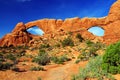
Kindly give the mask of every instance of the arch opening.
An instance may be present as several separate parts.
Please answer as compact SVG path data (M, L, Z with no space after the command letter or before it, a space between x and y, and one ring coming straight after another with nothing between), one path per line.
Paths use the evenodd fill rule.
M104 36L105 30L102 28L98 26L94 26L88 29L88 31L94 35L99 36Z
M33 34L33 35L37 35L42 36L44 33L44 31L38 27L36 26L34 26L26 30L27 32Z

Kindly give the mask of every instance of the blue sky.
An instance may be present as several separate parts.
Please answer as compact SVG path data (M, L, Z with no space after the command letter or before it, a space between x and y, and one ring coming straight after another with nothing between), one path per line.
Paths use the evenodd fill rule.
M105 32L103 29L98 26L95 26L87 30L97 36L103 36Z
M43 35L45 33L43 31L36 26L31 28L30 28L26 31L28 32L35 35Z
M15 26L18 22L24 22L24 23L35 20L46 18L64 19L67 18L77 17L77 16L81 18L86 17L102 17L107 16L109 10L111 5L116 1L114 0L0 0L0 33L0 38L4 35L11 32Z

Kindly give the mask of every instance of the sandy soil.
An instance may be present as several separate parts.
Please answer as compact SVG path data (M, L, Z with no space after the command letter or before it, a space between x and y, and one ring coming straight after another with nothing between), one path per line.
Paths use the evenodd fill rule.
M65 63L64 65L60 64L51 64L44 66L45 71L31 71L27 70L31 67L29 66L32 65L34 66L34 64L29 62L28 64L26 63L28 65L21 66L22 69L22 67L24 68L28 71L25 72L15 72L10 70L4 71L0 71L0 80L38 80L38 78L41 78L43 80L71 80L71 76L74 74L77 74L79 70L80 67L85 67L85 66L88 62L89 61L80 62L79 64L75 64L75 60L70 60L72 61L65 62ZM115 80L120 80L120 74L116 74L118 75L114 75L114 77L117 79ZM92 80L94 79L90 79L88 80ZM23 64L22 62L21 64Z
M63 65L57 64L53 64L45 66L46 71L34 71L20 72L14 72L9 70L5 71L0 71L0 80L37 80L39 76L41 78L43 79L41 80L69 80L71 79L71 75L75 74L79 71L79 67L84 67L86 65L87 61L85 62L81 62L78 64L73 63L76 61L73 60L68 62L67 62Z

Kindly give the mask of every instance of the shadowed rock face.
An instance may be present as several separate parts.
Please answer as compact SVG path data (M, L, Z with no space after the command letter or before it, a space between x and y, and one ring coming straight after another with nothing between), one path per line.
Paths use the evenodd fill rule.
M0 46L9 46L13 45L14 46L23 45L27 45L27 44L30 40L34 38L34 35L31 34L26 31L28 29L34 26L37 26L44 31L45 34L56 34L56 33L58 34L60 30L62 30L66 32L70 31L73 32L79 32L83 37L88 38L92 40L96 39L97 38L101 38L101 41L107 44L110 44L115 42L119 40L120 40L120 27L119 29L120 23L120 0L117 0L111 7L110 11L109 12L108 16L107 16L103 18L83 18L81 19L77 17L76 18L72 18L64 20L65 21L58 19L60 20L50 19L45 19L29 22L25 24L21 23L23 22L17 24L12 32L4 36L0 41ZM105 33L103 37L99 37L95 36L89 32L88 31L89 27L90 28L94 26L99 26L106 31L105 32Z

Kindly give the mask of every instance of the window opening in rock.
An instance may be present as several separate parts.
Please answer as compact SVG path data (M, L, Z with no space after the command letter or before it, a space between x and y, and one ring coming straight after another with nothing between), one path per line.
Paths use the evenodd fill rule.
M94 35L99 36L104 36L104 32L105 32L103 28L102 30L102 28L98 26L95 26L88 29L88 31Z
M33 34L34 35L38 35L42 36L44 33L45 32L38 27L36 26L32 27L28 29L27 28L27 32Z

